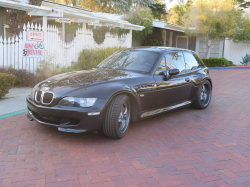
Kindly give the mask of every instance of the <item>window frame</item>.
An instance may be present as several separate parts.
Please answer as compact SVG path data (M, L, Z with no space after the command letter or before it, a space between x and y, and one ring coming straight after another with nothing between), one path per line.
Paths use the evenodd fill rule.
M165 56L171 53L182 53L183 54L184 62L185 60L185 59L183 51L176 50L170 51L169 51L163 54L162 57L162 58L160 57L158 57L162 59L159 60L156 68L153 74L155 76L159 76L161 75L157 75L156 72L157 71L160 64L163 58L165 59L165 68L167 66L166 59L166 57ZM180 75L187 72L188 71L183 71L185 72L181 72L177 75ZM168 74L169 70L166 69L166 76ZM184 64L185 68L186 70L186 67ZM186 64L185 61L184 63Z
M203 62L202 64L200 60L201 59L196 59L198 58L198 54L197 56L194 52L188 51L183 51L185 62L185 64L189 65L188 64L186 61L185 54L185 53L189 53L193 55L193 56L197 62L199 66L197 67L199 68L195 69L191 70L192 69L188 70L186 68L186 72L190 72L199 70L203 68L204 66Z
M185 59L184 54L182 50L179 51L179 50L174 51L176 50L172 51L171 51L167 53L165 53L164 58L165 56L166 55L172 53L182 53L183 55L184 61L186 60ZM186 73L186 71L182 72L181 72L177 75L180 75L184 73ZM186 63L184 62L185 64L184 65L186 70Z
M166 67L166 60L165 56L167 53L163 55L162 58L158 57L160 58L159 63L158 63L156 68L153 74L155 76L162 76L160 75L155 73L157 72L160 65L163 59L164 59L165 63L165 69ZM166 68L165 71L163 71L165 75L166 75L168 71L167 70Z
M4 27L3 28L4 34L3 32L4 39L8 40L6 39L8 39L7 36L7 29L11 28L9 26L9 24L3 24ZM20 25L18 25L18 28L20 28Z

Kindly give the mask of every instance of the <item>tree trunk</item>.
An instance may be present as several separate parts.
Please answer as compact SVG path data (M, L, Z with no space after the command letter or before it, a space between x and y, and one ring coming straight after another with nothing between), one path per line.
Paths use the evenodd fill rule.
M207 49L205 57L208 58L211 45L209 47L208 42L209 41L207 37L206 41L206 45Z
M211 46L214 44L215 40L212 40L210 46L209 44L209 40L207 37L206 42L207 49L206 54L206 58L208 58Z

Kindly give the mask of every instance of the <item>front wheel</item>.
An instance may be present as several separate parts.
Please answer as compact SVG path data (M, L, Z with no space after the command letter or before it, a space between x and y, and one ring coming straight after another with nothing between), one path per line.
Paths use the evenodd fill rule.
M119 139L125 136L127 132L128 128L130 124L131 108L131 103L129 97L126 95L119 95L113 99L110 104L107 110L106 115L103 126L103 131L105 135L105 136L116 139Z
M207 108L210 103L211 99L212 92L212 88L210 82L208 80L204 80L206 81L203 81L200 85L195 99L193 103L192 102L192 107L198 109L203 109Z

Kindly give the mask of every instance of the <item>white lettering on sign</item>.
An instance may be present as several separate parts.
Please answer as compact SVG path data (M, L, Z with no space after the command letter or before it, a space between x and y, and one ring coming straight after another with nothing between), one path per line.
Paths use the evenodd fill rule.
M40 58L44 56L44 43L42 42L28 41L24 41L23 44L23 57L40 57Z
M39 42L44 41L44 32L42 31L36 31L28 30L27 35L27 40L30 41L41 41Z

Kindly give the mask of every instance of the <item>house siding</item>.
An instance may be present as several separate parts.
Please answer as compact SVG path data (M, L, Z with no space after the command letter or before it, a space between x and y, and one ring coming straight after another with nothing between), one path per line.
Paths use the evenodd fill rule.
M197 50L196 49L196 37L191 37L189 38L188 49L189 49L193 51Z
M176 47L177 41L177 37L180 36L185 36L185 33L176 31L154 27L153 33L149 35L148 36L148 37L152 37L157 38L159 37L163 38L163 30L166 30L166 37L165 46L170 47ZM188 45L188 49L195 51L196 49L196 37L189 37ZM134 47L143 46L143 40L133 40L132 42L132 46ZM172 44L170 44L170 35L171 31L173 33L172 36Z
M247 53L250 54L250 43L236 43L231 40L226 39L225 41L224 52L224 57L230 61L232 61L234 64L238 65L242 64L240 62L242 61L242 57L244 57Z
M137 40L133 39L132 42L132 47L136 47L143 46L143 40Z
M4 34L4 24L8 23L7 22L7 16L6 9L2 7L0 7L0 36L3 36Z

